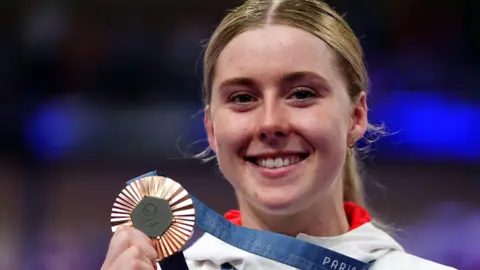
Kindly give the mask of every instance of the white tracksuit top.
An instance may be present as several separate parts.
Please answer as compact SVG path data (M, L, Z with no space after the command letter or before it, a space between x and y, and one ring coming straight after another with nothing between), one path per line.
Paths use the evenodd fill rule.
M300 233L296 238L324 247L358 260L366 262L376 261L369 270L455 270L453 268L441 265L412 255L405 252L403 248L391 237L383 231L377 228L372 223L368 222L342 235L331 237L314 237ZM244 251L221 241L209 234L205 233L184 252L188 265L190 270L220 270L223 263L229 263L238 270L292 270L295 268ZM341 269L339 264L337 270L348 270L347 268Z

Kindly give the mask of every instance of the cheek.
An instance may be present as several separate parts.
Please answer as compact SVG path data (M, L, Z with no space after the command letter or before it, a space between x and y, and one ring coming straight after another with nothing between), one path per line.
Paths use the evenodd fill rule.
M319 111L305 113L304 115L295 117L296 121L293 122L296 127L295 129L301 130L300 134L316 149L320 152L330 152L340 150L342 150L344 142L346 142L346 136L348 129L348 124L343 114L339 114L332 110L331 114L329 110L317 110Z
M248 142L252 135L254 127L252 121L249 121L248 117L244 117L243 115L235 114L228 112L223 112L219 111L216 116L213 124L215 135L215 140L217 147L218 155L222 155L221 151L222 152L238 151L238 149L245 145L246 142ZM230 152L225 154L231 154Z

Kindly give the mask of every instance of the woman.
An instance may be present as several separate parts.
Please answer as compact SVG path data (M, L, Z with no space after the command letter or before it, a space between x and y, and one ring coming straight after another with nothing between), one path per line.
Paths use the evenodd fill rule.
M355 160L355 144L365 133L378 131L368 123L367 104L368 79L359 42L345 21L325 3L315 0L250 0L228 14L213 34L205 53L204 76L205 126L210 147L215 153L221 171L236 191L240 210L227 213L226 218L241 226L280 233L319 245L365 262L376 261L370 269L452 269L405 253L401 246L380 229L372 225L371 218L364 206L361 184ZM190 269L218 269L227 263L237 269L292 269L287 266L239 250L205 234L184 252ZM133 228L122 228L113 236L103 269L154 269L156 253L146 236Z

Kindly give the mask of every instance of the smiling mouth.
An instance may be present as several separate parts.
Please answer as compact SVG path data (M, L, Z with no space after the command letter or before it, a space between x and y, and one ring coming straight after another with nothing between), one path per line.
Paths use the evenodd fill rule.
M275 157L248 157L247 156L246 161L250 162L260 167L272 169L286 167L294 165L306 159L309 155L310 154L292 154L294 155L290 155Z

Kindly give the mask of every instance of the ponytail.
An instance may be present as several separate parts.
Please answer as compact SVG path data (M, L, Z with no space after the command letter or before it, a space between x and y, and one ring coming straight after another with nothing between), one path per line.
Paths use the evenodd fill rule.
M378 228L382 230L388 234L393 237L394 235L394 226L391 224L386 224L381 218L377 217L373 210L369 208L365 200L365 193L360 171L360 167L357 161L356 151L355 147L347 151L346 160L343 170L343 192L344 202L352 202L362 207L368 211L372 217L371 223Z
M344 201L352 202L365 208L364 193L363 184L361 178L356 158L356 152L354 148L347 151L346 160L344 167L343 178L343 191Z

